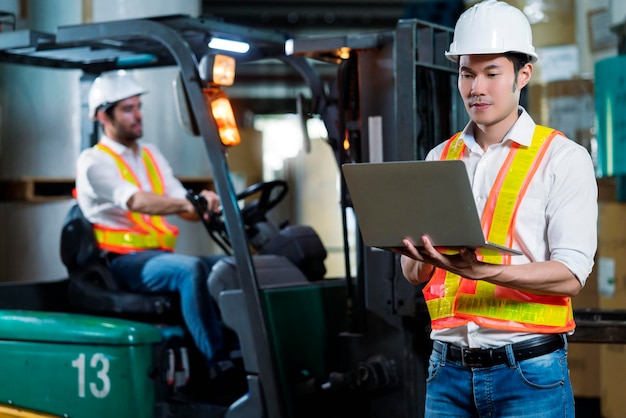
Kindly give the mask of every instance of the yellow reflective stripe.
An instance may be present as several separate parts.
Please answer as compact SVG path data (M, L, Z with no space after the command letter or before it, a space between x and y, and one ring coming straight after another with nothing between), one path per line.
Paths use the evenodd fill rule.
M454 308L456 296L461 280L460 276L451 272L442 270L438 270L435 274L441 274L445 271L445 278L443 284L444 288L443 295L437 298L431 299L426 301L427 307L432 320L447 317L452 315ZM434 276L431 280L437 280Z
M142 153L142 158L148 174L154 193L162 195L164 194L164 185L162 180L162 176L157 166L151 153L144 147Z
M111 148L100 143L97 143L95 147L111 156L114 160L123 178L141 188L140 183L135 174L126 163L122 160L120 156L114 152Z
M453 297L456 295L460 285L461 278L459 275L446 271L446 277L444 287L444 297Z
M448 317L452 315L453 310L455 302L455 298L445 297L433 299L426 301L428 311L429 311L431 321Z
M177 238L177 236L172 234L163 234L159 237L161 238L161 243L164 248L171 249L173 250L175 246Z
M95 229L94 232L98 243L122 248L133 249L146 249L161 248L173 250L176 244L177 236L173 234L166 234L152 233L146 234L127 231L106 230L100 229Z
M446 148L445 153L442 157L442 159L451 160L456 160L460 159L463 153L464 147L465 149L464 143L461 139L461 134L460 132L453 136L450 140L450 142Z
M128 217L137 225L147 233L157 234L161 232L153 223L152 220L153 216L148 215L137 212L129 212Z
M157 165L153 155L147 148L143 148L143 153L142 157L152 185L153 192L162 195L165 193L165 186L161 172ZM175 242L178 233L178 229L167 222L163 216L152 216L150 219L151 225L164 234L162 237L164 245L168 245L167 248L173 248L173 246L169 247L168 243Z
M489 264L505 264L505 257L501 254L488 254L482 256L482 261Z
M161 174L151 153L146 148L142 148L142 160L146 169L153 192L162 195L164 192L164 186ZM95 146L105 152L113 158L120 171L123 178L128 181L134 184L142 190L142 187L136 175L124 160L110 148L100 143Z
M425 301L432 321L452 316L455 311L460 314L478 316L501 320L548 326L563 326L571 315L571 311L567 305L551 305L526 301L522 302L501 298L493 298L496 285L483 281L477 281L474 294L459 293L458 298L456 294L460 283L460 276L446 271L443 296Z
M511 150L507 160L498 174L495 184L501 184L500 188L491 191L483 216L491 218L483 219L483 224L488 221L489 225L487 235L488 241L507 246L512 241L513 221L517 207L517 201L522 198L521 193L522 188L537 157L545 141L553 129L537 125L534 131L530 146L524 149L515 144ZM510 262L510 258L495 254L482 257L482 261L493 264L502 264ZM493 214L488 212L493 206Z
M155 215L150 217L150 221L153 227L154 227L160 231L166 233L174 234L178 235L178 228L171 224L169 224L164 216Z
M479 296L493 296L495 292L495 285L491 283L483 281L476 281L476 283L474 295Z
M152 216L143 214L136 212L129 212L128 217L137 225L149 235L153 236L156 241L160 242L162 247L168 249L173 250L177 239L178 231L177 227L172 226L165 222L163 216L154 215ZM151 246L141 248L155 248L159 246ZM115 245L115 243L105 242L107 244L111 244Z
M512 321L530 324L552 326L562 326L567 323L569 310L569 307L565 305L553 305L524 301L524 302L507 299L488 298L465 294L460 294L456 301L456 312L468 315L474 315L489 318L507 321Z
M127 231L105 230L99 229L95 229L94 232L98 242L116 246L142 249L153 248L159 248L160 244L158 236L155 234L144 234Z
M531 144L527 149L518 148L514 158L509 167L504 167L506 172L499 173L498 177L505 175L501 188L498 193L492 217L491 227L488 234L488 241L503 245L507 244L507 239L511 230L511 224L516 206L516 202L519 196L523 184L528 175L530 169L542 146L552 129L541 126L537 126L534 132Z

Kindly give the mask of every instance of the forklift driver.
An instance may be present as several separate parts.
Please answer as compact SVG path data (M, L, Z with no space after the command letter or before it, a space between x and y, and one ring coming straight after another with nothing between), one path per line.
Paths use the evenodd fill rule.
M520 91L529 83L537 57L528 20L520 10L504 2L485 0L466 10L457 21L451 45L445 56L458 64L458 89L471 121L464 129L430 151L426 160L462 159L467 168L487 239L523 251L521 256L478 256L468 247L455 254L440 254L425 235L419 249L408 239L404 239L401 260L403 274L410 283L424 283L423 292L431 318L433 344L426 388L425 415L429 417L453 416L482 417L574 417L574 403L567 362L567 336L575 330L571 298L579 293L592 269L597 243L597 186L592 161L588 151L556 130L537 125L520 104Z
M214 303L210 298L207 283L208 273L221 256L207 256L197 257L173 253L179 229L165 221L164 215L176 214L187 220L198 220L197 212L191 202L186 199L186 189L173 174L171 166L155 145L141 142L142 130L141 95L146 92L123 70L104 74L95 79L89 92L88 103L90 116L102 125L103 133L97 145L82 151L77 162L76 189L78 203L85 216L92 224L98 244L116 281L124 288L139 292L178 292L180 296L182 315L199 351L206 357L209 366L217 364L223 347L223 338ZM201 194L207 201L209 209L214 212L219 210L220 202L216 193L204 189Z

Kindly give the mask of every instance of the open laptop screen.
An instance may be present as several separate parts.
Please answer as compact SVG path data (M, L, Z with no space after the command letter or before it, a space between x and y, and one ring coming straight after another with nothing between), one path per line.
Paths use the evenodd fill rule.
M422 242L421 237L427 234L435 246L450 249L461 247L468 247L476 249L483 254L495 253L522 254L518 251L487 242L483 234L470 183L464 163L458 160L444 161L414 161L343 164L342 169L351 198L364 243L369 246L384 249L403 247L402 240L408 236L417 246Z

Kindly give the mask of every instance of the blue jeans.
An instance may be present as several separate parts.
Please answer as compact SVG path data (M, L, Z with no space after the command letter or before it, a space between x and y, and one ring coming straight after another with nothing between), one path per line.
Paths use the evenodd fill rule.
M564 348L545 355L521 361L515 361L511 347L507 345L507 353L510 363L484 368L473 368L464 366L459 362L445 360L446 353L440 353L434 350L430 357L426 391L425 417L429 418L436 417L513 417L554 418L574 417L574 400L569 375L567 359L567 342Z
M187 327L197 347L210 361L216 353L223 348L223 336L215 305L209 294L207 280L212 267L222 256L208 256L200 257L178 254L157 250L151 250L123 255L113 258L109 264L109 268L117 281L125 288L138 292L179 292L182 314Z

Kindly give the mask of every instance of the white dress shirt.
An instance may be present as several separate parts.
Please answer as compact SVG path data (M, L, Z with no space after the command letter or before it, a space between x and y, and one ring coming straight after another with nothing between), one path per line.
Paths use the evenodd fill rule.
M136 175L140 183L141 188L121 177L120 171L114 159L108 154L93 147L83 150L80 155L77 162L76 183L77 200L84 214L90 222L118 228L126 228L133 225L126 216L128 209L127 202L138 190L152 191L152 187L141 156L142 147L150 149L163 178L166 196L183 199L186 197L186 190L180 182L173 174L171 166L156 146L152 144L138 143L139 147L137 153L131 149L103 135L99 142L107 146L124 160Z
M557 135L549 147L520 205L515 226L513 247L522 251L523 255L511 257L511 264L522 264L552 260L561 262L573 273L583 286L592 269L597 245L597 186L593 164L588 151L577 143L561 135ZM501 143L493 144L485 152L476 142L474 136L474 125L471 121L463 131L461 137L466 146L462 159L466 166L472 186L478 211L482 214L493 183L503 162L508 154L512 143L517 142L523 145L530 145L536 124L524 109L519 107L520 117ZM520 341L529 338L528 334L479 327L473 321L462 327L432 331L431 335L433 339L463 346L487 348ZM439 160L445 143L441 143L428 153L426 160Z

